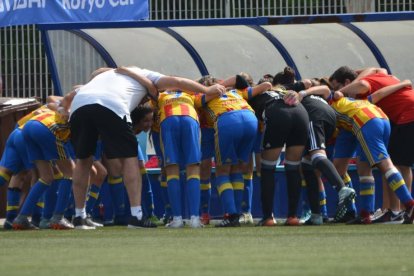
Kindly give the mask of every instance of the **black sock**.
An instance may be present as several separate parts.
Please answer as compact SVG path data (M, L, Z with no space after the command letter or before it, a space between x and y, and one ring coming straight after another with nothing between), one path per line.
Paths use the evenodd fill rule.
M300 162L293 162L285 161L285 172L287 180L288 207L288 217L297 217L297 212L298 204L300 199L301 185Z
M263 216L263 218L267 218L272 216L273 212L273 205L275 189L275 166L273 165L266 165L262 163L261 166L261 201Z
M320 213L319 192L319 188L318 179L316 175L313 167L311 164L302 162L302 169L303 175L307 185L307 190L309 203L311 211L314 214L318 214Z
M312 163L315 168L317 168L333 187L338 191L343 187L344 187L344 183L341 177L333 164L326 156L320 155L318 157L313 159Z

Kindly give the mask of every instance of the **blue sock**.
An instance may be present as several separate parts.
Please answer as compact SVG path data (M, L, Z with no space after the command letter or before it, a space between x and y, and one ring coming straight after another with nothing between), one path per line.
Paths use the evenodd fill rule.
M320 206L321 214L323 217L328 217L327 208L326 194L325 191L322 191L320 192L319 193Z
M344 173L346 174L342 176L343 181L345 185L346 186L350 188L354 188L353 187L352 181L348 173ZM356 208L355 199L353 199L351 203L347 206L348 210L353 211L356 213Z
M74 217L76 213L75 212L75 202L74 198L73 191L71 191L69 199L69 203L63 216L69 220L70 220Z
M6 219L11 222L17 217L19 208L21 191L19 188L8 188L7 193L7 208Z
M164 212L166 217L170 217L172 214L171 204L170 203L168 193L168 188L167 181L165 176L161 176L160 187L161 185L161 195L164 206Z
M58 179L59 185L57 195L56 206L53 214L62 215L66 212L65 211L69 205L70 195L72 188L72 179L64 178L59 180Z
M91 184L88 193L86 203L86 210L87 214L92 214L97 201L99 197L100 188L101 187L94 184Z
M189 175L188 177L187 175L186 187L187 201L189 206L189 210L190 216L199 216L200 204L200 179L199 175Z
M301 198L300 200L302 208L302 212L308 212L310 209L308 198L308 190L306 181L303 179L302 178L301 185Z
M43 193L43 194L39 199L34 208L31 216L32 222L36 222L39 223L42 215L44 204L44 194L46 193Z
M407 206L407 205L411 206L413 201L413 198L412 198L404 180L402 176L399 171L395 168L393 168L386 172L385 176L390 187L395 193L402 203Z
M374 177L368 176L364 177L360 177L360 191L359 193L360 197L360 201L361 211L364 210L372 214L375 210L375 181Z
M41 179L39 178L38 180L33 186L30 190L30 191L21 209L20 215L28 216L32 214L36 204L45 191L49 188L50 184L49 184L45 182Z
M10 181L11 177L11 176L4 172L0 171L0 187L4 185Z
M252 202L253 192L253 174L251 173L249 174L245 174L243 175L244 185L243 198L241 206L242 210L242 212L247 213L251 213Z
M239 214L241 213L241 207L243 199L244 189L244 181L242 173L234 173L230 174L230 179L233 187L235 204L236 208L236 213Z
M217 176L216 178L216 182L217 188L223 208L223 209L226 214L236 214L236 208L235 204L233 187L228 176L224 175L222 176Z
M181 189L180 180L178 175L170 175L172 176L167 176L167 185L169 200L170 203L172 208L172 215L175 216L182 216L181 199Z
M210 178L206 180L201 180L200 183L200 190L201 198L200 196L201 213L204 214L209 214L210 208L211 188Z
M112 176L108 177L108 182L112 200L114 211L114 215L117 217L121 217L125 216L125 190L122 177L110 177Z
M154 201L152 189L149 177L145 168L141 168L140 171L141 171L142 179L142 204L144 216L149 217L154 215Z
M57 195L57 191L59 183L58 180L54 180L50 186L49 189L46 190L44 194L44 206L42 214L42 217L46 219L50 219L52 217L56 204Z

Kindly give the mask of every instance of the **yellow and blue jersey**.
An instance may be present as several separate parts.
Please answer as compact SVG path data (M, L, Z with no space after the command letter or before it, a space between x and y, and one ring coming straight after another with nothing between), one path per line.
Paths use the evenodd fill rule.
M350 98L344 97L340 99L335 101L331 101L331 105L337 113L337 126L346 130L351 131L355 134L368 122L373 119L377 118L384 119L388 119L385 113L378 107L365 100L357 100Z
M198 122L198 116L194 106L201 106L201 95L191 95L186 93L182 91L167 91L160 94L158 100L158 106L160 118L160 124L167 118L171 116L190 116Z
M202 102L206 109L207 116L209 116L211 121L216 121L219 116L227 112L235 111L240 110L249 110L254 113L253 109L249 105L246 100L252 98L251 87L241 90L232 90L228 91L220 97L215 98L205 104L204 95L202 98Z
M70 127L67 121L62 118L59 114L49 109L48 110L44 110L44 112L34 116L28 120L30 120L37 121L41 123L49 129L53 134L56 138L56 139L61 141L66 142L69 140L70 136Z

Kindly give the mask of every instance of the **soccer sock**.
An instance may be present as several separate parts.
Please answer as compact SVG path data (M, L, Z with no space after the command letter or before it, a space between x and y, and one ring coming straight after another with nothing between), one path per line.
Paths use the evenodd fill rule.
M334 188L338 191L343 187L344 187L344 183L341 177L333 164L325 155L317 153L318 154L313 155L312 158L312 163L314 167L315 168L319 170L322 174Z
M288 205L288 217L295 217L297 214L297 209L300 196L301 183L300 166L300 161L295 162L293 161L285 160L285 170L287 182Z
M348 173L345 173L342 177L342 179L346 187L353 188L353 186L351 178ZM347 206L349 211L350 209L356 213L356 208L355 199L353 199L351 203Z
M149 217L154 215L154 201L152 189L149 177L145 168L141 168L140 170L142 177L142 199L143 211L145 216Z
M39 199L48 188L49 188L50 184L46 183L46 182L39 178L38 180L33 186L30 190L30 191L21 209L20 215L27 216L31 215L36 204Z
M187 201L189 206L189 210L190 216L199 216L200 202L200 179L199 175L190 175L188 176L187 177L186 187Z
M310 162L307 162L307 160L303 160L302 163L302 170L306 185L307 185L307 190L309 203L311 211L314 214L319 214L320 212L319 195L319 185L317 177L315 173L314 168Z
M75 208L75 216L78 217L85 218L87 217L86 210L85 208Z
M206 179L208 180L202 180L200 181L201 199L200 206L201 204L201 211L202 215L204 213L208 214L210 210L210 206L211 190L211 186L210 179Z
M181 199L181 189L180 180L178 175L169 175L171 176L167 176L167 185L169 200L170 203L172 208L172 212L173 216L182 216Z
M310 210L309 202L308 197L308 191L307 184L305 179L302 179L301 184L301 196L300 201L302 205L302 212L306 210Z
M228 214L236 214L236 209L235 204L233 187L230 181L230 180L229 176L225 175L221 175L223 176L217 176L216 179L216 183L219 196L225 213Z
M230 181L231 181L234 193L234 197L236 209L236 213L239 214L241 213L241 207L243 199L244 187L244 181L242 173L231 173L230 176Z
M253 192L253 173L249 173L247 174L243 174L244 186L243 198L242 205L242 212L247 213L251 213L252 204Z
M160 185L161 187L161 196L163 201L164 207L164 212L166 217L170 217L172 214L171 204L170 203L168 193L168 187L166 177L165 175L161 175Z
M319 200L320 208L320 212L323 217L327 217L328 216L327 207L326 195L325 190L319 192Z
M10 181L11 177L10 175L4 172L0 171L0 187L4 185Z
M92 214L96 203L99 197L100 187L95 184L91 184L88 193L86 203L86 211L88 214Z
M385 173L385 176L390 187L395 193L402 203L407 207L409 207L413 205L413 198L412 198L404 180L402 176L399 171L395 168L392 168Z
M139 220L141 220L143 216L142 207L140 206L132 206L131 205L130 210L132 216L136 216Z
M114 211L114 215L117 217L121 217L125 216L125 190L122 177L119 176L117 177L108 176L108 180L109 188L112 200Z
M42 214L42 217L46 219L50 219L52 216L56 205L57 193L58 186L59 184L57 179L55 179L51 184L49 188L45 191L44 196L44 206Z
M261 159L261 164L261 202L262 208L263 218L268 218L273 216L273 203L275 191L275 171L276 161L270 161Z
M373 213L375 209L375 181L374 177L370 176L362 176L358 179L360 179L360 201L361 211L365 211L369 213Z
M69 204L71 190L72 188L72 179L68 178L65 178L58 180L59 184L55 209L54 212L55 215L63 215Z
M11 222L17 217L18 213L20 200L21 190L18 188L8 188L7 193L7 206L6 219Z
M35 222L39 222L41 218L44 205L44 193L39 199L33 209L32 215L31 216L32 222L37 221Z

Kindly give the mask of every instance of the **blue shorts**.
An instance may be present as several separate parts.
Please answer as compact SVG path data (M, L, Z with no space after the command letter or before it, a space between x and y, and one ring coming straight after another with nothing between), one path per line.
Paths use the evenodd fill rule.
M201 160L210 159L214 157L215 155L214 133L214 128L201 128L201 151L202 155Z
M138 145L138 155L137 157L139 161L145 161L145 159L141 148L139 144Z
M367 122L356 135L362 150L360 160L363 161L367 160L371 166L373 166L383 160L390 158L387 150L391 129L389 121L386 119L375 118Z
M333 153L333 157L334 159L341 158L352 158L356 156L356 152L358 147L358 141L356 137L354 136L352 132L341 129L336 139L334 148Z
M199 123L194 119L188 116L172 116L165 119L161 124L161 148L163 153L164 167L172 164L183 165L187 166L187 165L200 163L201 159L200 136L200 130Z
M235 165L239 163L239 161L248 162L252 153L253 147L255 142L258 125L257 119L253 112L246 110L238 110L225 113L219 116L215 124L215 135L216 157L216 161L218 165L231 164Z
M261 132L258 130L256 134L256 138L254 143L253 152L257 154L257 153L261 153L262 151L262 144L263 136L263 132Z
M26 144L26 149L28 153L29 159L32 162L36 160L43 160L48 161L73 159L74 155L73 149L70 143L66 142L58 141L54 135L46 126L41 123L37 121L28 121L25 125L23 129L23 133Z
M14 175L22 170L29 169L33 168L33 163L29 162L28 152L27 154L24 138L21 129L17 128L12 131L12 132L9 136L6 143L2 157L0 162L0 166L12 171Z

